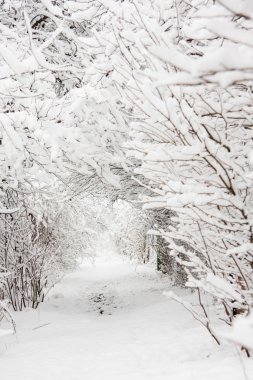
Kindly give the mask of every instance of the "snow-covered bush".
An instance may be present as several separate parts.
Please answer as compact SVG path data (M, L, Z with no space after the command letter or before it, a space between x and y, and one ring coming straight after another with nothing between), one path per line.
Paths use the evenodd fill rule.
M113 206L114 210L113 214L114 216L114 221L110 227L113 240L120 254L125 255L132 259L145 263L152 259L150 256L150 248L148 244L147 233L151 226L152 221L149 215L144 213L141 209L125 201L118 200Z
M0 325L1 327L1 323L4 319L5 321L7 320L10 325L11 325L12 329L0 329L0 337L3 336L11 334L16 332L16 324L12 315L9 309L8 301L0 300Z
M224 338L237 344L244 347L249 350L253 350L253 320L252 313L246 317L241 316L235 319L232 326L232 330L226 333L221 334L223 338Z
M55 254L56 247L54 238L46 219L46 215L40 215L40 220L32 207L34 204L27 194L8 188L1 196L1 202L6 211L0 214L1 247L0 249L1 271L4 275L3 288L3 297L9 299L14 310L20 310L28 306L37 307L44 297L44 291L48 281L48 275L53 270L52 265L52 260Z
M95 211L89 213L88 202L74 201L57 200L47 195L30 194L14 189L7 188L1 196L0 231L0 258L2 299L8 299L11 303L14 310L20 310L28 306L35 308L43 301L46 291L61 275L77 266L77 259L82 256L91 254L97 232L93 229L96 218ZM90 204L91 211L94 204Z
M4 281L4 298L8 298L13 306L14 310L19 310L31 304L35 307L36 303L41 301L43 295L41 291L44 286L44 277L42 273L42 264L44 260L44 252L40 252L38 244L34 244L37 236L37 229L34 228L34 217L29 211L24 194L18 193L14 190L8 189L1 198L1 203L7 211L0 215L1 246L0 250L1 270L5 276ZM45 242L45 247L49 243Z

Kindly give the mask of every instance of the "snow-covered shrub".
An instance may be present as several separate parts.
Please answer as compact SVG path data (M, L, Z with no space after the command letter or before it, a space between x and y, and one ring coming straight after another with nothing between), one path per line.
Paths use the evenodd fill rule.
M113 240L120 254L125 255L132 259L138 260L140 262L145 263L152 259L150 256L150 248L147 243L147 233L150 228L152 219L139 208L125 201L120 201L120 200L114 203L114 219L113 223L110 227Z
M56 200L49 196L34 194L29 194L21 190L6 188L2 193L1 197L0 222L0 258L2 298L10 301L14 310L20 310L29 306L35 308L43 301L46 291L61 275L77 266L77 259L82 256L90 254L92 241L94 240L94 231L91 224L88 229L89 214L86 207L80 201L70 202Z
M39 262L43 261L43 256L34 252L33 243L32 245L34 231L33 226L33 217L30 213L26 203L24 194L18 193L14 190L8 189L2 193L1 200L2 207L7 211L0 214L0 225L1 237L0 260L1 270L5 276L4 283L4 298L8 298L13 306L14 310L20 310L28 305L37 301L41 295L41 287L43 287L42 279L40 275L41 266Z
M226 333L221 334L222 337L239 345L244 347L249 350L253 350L253 317L251 312L249 315L245 317L241 316L236 318L233 323L232 328L232 330Z
M32 210L32 203L27 194L9 188L2 192L1 203L6 212L0 214L0 225L1 237L0 260L1 270L4 276L3 287L4 298L9 299L14 310L20 310L28 306L37 307L44 297L44 290L47 284L48 273L50 270L50 260L55 248L52 236L43 219L38 221L35 214Z
M0 327L2 321L8 321L12 328L13 329L0 329L0 337L3 336L11 334L15 332L16 332L16 324L12 315L9 309L8 301L4 300L0 300Z
M185 286L187 281L187 277L185 272L183 268L177 261L175 257L171 255L171 251L169 245L167 241L164 237L164 232L173 224L172 217L176 215L170 209L159 209L157 210L149 210L145 212L149 214L153 221L151 230L149 233L151 244L155 252L156 257L157 261L157 270L161 272L170 276L172 285L176 285Z

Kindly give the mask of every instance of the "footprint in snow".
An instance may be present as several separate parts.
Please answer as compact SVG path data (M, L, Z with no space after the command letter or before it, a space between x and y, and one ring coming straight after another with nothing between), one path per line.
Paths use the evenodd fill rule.
M101 293L96 293L90 297L89 302L93 310L97 312L101 315L107 314L105 315L111 315L112 313L112 309L116 309L117 307L115 304L115 297L112 295Z

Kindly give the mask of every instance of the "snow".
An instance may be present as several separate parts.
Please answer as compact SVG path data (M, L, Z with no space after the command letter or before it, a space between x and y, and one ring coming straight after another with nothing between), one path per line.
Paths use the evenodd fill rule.
M227 332L223 333L223 336L229 340L236 343L248 348L249 349L253 349L253 318L251 313L250 315L246 317L240 316L236 319L235 320L233 324L232 331Z
M242 298L239 293L235 290L232 284L222 278L218 277L211 273L210 272L207 276L206 280L207 284L208 284L216 288L217 290L217 295L219 295L219 291L220 292L228 296L233 299L237 300L238 302L242 302Z
M237 247L233 248L227 250L227 253L228 255L239 254L241 255L248 251L253 249L253 244L251 243L246 243L244 244L243 244Z
M49 0L41 0L41 1L44 5L49 11L50 12L54 15L57 16L62 17L62 12L60 8L52 4L53 3Z
M0 208L0 214L11 214L16 212L19 211L19 208L11 208L13 209L9 208L8 209L6 208Z
M2 330L4 329L0 329L0 337L7 336L5 335L13 334L13 330L7 329Z
M210 379L235 380L244 379L244 369L247 373L248 379L252 379L253 368L252 361L243 357L243 367L238 352L230 342L218 347L206 331L180 304L168 298L162 293L170 288L168 280L159 276L150 266L134 265L117 256L109 255L98 257L95 267L89 262L84 262L78 270L68 275L54 287L45 303L37 310L27 310L16 314L18 336L1 336L0 344L1 366L1 379L8 380L102 380L144 380L148 379L161 380L206 380ZM187 290L176 290L188 302L195 296Z

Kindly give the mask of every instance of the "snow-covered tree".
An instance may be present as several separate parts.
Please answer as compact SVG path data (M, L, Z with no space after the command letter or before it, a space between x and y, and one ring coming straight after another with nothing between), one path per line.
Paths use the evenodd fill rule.
M197 0L192 2L158 1L113 1L98 2L103 5L104 15L100 17L101 25L92 40L93 49L99 51L96 58L97 66L103 63L106 68L103 75L110 78L118 94L117 107L128 122L131 138L124 147L128 149L128 156L140 163L134 173L152 195L141 197L146 209L169 209L174 212L173 223L160 232L169 245L169 252L185 270L188 276L188 285L208 292L221 299L229 324L237 313L247 313L252 302L252 191L250 158L252 150L251 105L252 101L251 80L252 70L250 37L252 33L251 6L248 1L240 1L237 6L230 5L228 1L208 2Z
M92 62L89 45L90 23L75 7L73 2L67 2L61 9L49 1L24 2L4 2L1 10L2 28L0 60L1 69L0 78L0 86L2 95L0 107L1 115L1 139L5 160L2 166L9 176L20 181L28 176L41 175L45 172L59 177L64 180L66 174L75 173L92 177L94 173L118 187L117 177L110 171L110 165L119 163L122 159L122 155L117 147L117 138L122 132L119 127L120 117L113 107L113 94L96 84L87 81L88 75ZM115 125L115 119L119 121L116 129Z

